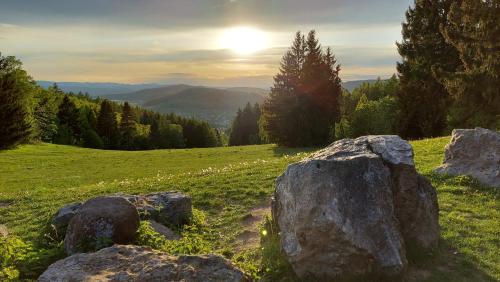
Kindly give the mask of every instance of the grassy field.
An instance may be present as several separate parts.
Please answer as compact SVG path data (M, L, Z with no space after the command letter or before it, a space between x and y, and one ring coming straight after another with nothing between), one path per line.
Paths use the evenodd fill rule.
M238 247L238 240L251 210L266 203L273 192L275 178L282 173L288 164L304 157L311 149L283 149L270 145L182 150L164 150L139 152L104 151L48 144L24 146L14 150L0 152L0 224L6 224L11 232L28 242L44 242L43 230L51 216L58 208L67 203L84 200L95 196L119 192L139 194L157 191L179 190L193 196L193 206L206 214L206 240L210 251L221 253L255 275L259 275L261 249L257 246L246 249ZM449 138L439 138L413 142L417 169L432 181L438 191L442 237L439 249L435 255L412 264L409 271L409 279L415 281L500 281L500 194L492 188L484 187L468 177L442 177L433 173L433 169L441 163L445 144Z

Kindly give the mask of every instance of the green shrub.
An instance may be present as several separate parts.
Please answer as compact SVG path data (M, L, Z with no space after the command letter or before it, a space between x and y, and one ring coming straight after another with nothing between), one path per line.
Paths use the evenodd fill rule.
M193 212L193 216L190 224L182 227L179 231L182 238L179 240L167 240L160 234L155 231L147 221L142 221L137 234L137 244L151 247L151 248L163 251L167 253L175 255L182 254L206 254L212 252L213 248L211 243L206 237L211 235L205 224L205 214L201 211L194 209Z
M27 243L16 237L9 237L5 238L0 238L0 281L16 281L20 279L35 279L51 264L57 260L64 257L64 252L61 243L51 248L38 248L31 243Z

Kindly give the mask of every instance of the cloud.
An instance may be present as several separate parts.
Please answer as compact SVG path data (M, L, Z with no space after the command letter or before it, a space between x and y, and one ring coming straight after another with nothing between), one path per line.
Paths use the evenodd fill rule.
M16 55L21 59L29 72L37 79L76 81L155 82L167 80L226 85L240 83L249 86L267 86L271 84L273 75L278 71L280 59L291 43L295 31L315 29L323 46L331 46L343 68L342 79L347 80L391 75L395 70L395 63L399 58L394 45L395 41L400 40L400 25L405 10L412 0L383 0L379 1L357 0L187 0L88 0L84 1L74 0L1 0L0 15L0 37L3 55ZM269 33L270 47L246 56L238 55L230 50L221 49L219 38L225 28L248 24Z
M2 0L1 18L8 22L27 23L35 23L41 25L57 23L84 23L88 25L105 23L123 26L147 26L165 29L180 28L189 28L202 26L218 27L238 23L258 23L263 26L276 28L300 25L312 25L328 23L351 23L355 22L367 24L386 23L399 23L403 16L402 12L414 1L406 0L385 0L381 1L361 0L356 1L348 0L312 0L308 1L298 0L240 0L236 1L220 0L150 0L146 1L128 0L88 0L84 1L74 0L47 0L43 1L35 0Z

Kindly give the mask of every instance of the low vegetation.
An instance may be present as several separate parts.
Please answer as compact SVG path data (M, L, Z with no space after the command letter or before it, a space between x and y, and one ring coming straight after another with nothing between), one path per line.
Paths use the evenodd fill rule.
M185 237L177 243L170 243L158 237L147 224L142 223L139 234L139 243L174 253L196 253L217 252L229 258L253 277L276 281L278 277L294 280L290 268L280 255L276 232L268 219L261 227L262 246L252 245L242 248L238 239L244 230L244 222L251 214L252 208L267 203L273 192L275 178L282 173L288 164L304 157L311 149L284 149L271 145L198 149L164 150L136 152L106 151L50 144L26 145L14 150L0 152L0 223L7 225L13 237L1 242L0 259L3 271L14 277L19 270L22 278L35 278L46 266L62 256L60 243L44 236L48 220L57 209L67 203L84 200L95 196L119 192L141 194L157 191L176 190L182 191L193 197L193 204L196 210L194 223L178 231ZM439 250L434 254L412 263L408 273L413 281L494 281L500 279L499 232L497 224L500 220L500 196L498 191L481 185L469 177L452 178L439 176L433 173L433 169L441 163L445 144L449 138L439 138L413 142L417 169L432 181L438 191L442 237Z

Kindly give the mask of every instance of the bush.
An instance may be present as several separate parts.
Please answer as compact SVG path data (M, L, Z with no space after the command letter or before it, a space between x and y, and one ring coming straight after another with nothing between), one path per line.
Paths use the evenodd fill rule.
M193 216L190 224L182 227L179 231L182 237L180 240L167 240L160 234L155 231L147 221L142 221L137 233L137 244L150 247L154 249L160 250L172 255L184 254L188 255L195 254L206 254L212 252L212 245L205 237L209 233L204 222L205 222L205 216L203 212L195 209L193 211Z
M11 236L6 238L0 238L0 281L17 281L21 279L35 279L55 261L64 257L64 253L61 242L52 248L36 248L33 244L27 243L16 237Z
M83 146L89 148L102 149L104 146L104 144L102 140L99 136L94 130L90 129L87 130L83 132Z

